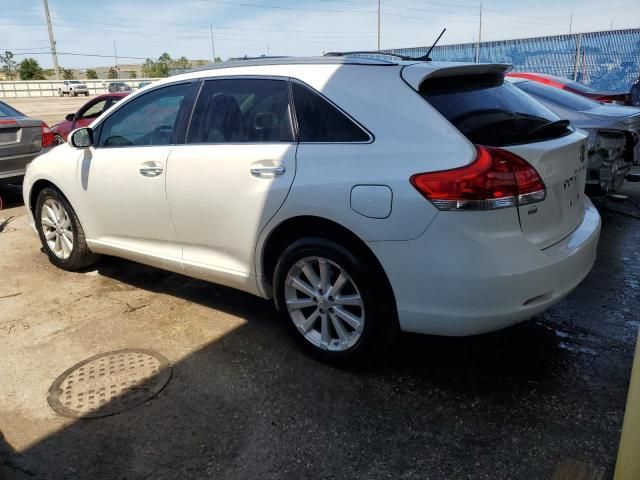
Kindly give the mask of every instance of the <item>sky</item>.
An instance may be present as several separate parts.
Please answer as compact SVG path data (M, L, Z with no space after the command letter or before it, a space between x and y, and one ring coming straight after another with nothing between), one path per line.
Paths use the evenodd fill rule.
M212 26L215 55L222 58L267 55L321 55L327 51L368 50L377 49L377 18L378 0L89 0L48 0L60 66L67 68L83 68L114 65L116 52L120 63L142 63L145 58L157 59L164 51L175 57L185 56L191 59L212 59L211 30ZM482 0L482 40L498 40L580 32L640 27L640 3L636 0ZM381 49L430 45L445 26L447 31L440 44L477 41L479 34L480 0L380 0L381 18ZM11 50L19 61L27 56L36 58L45 69L52 66L43 0L0 0L0 52Z

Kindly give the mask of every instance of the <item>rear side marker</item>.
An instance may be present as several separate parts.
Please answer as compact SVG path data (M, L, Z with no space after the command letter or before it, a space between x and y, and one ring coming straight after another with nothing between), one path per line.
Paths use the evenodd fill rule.
M476 145L477 155L474 162L463 167L442 171L416 174L411 177L410 183L440 210L491 210L526 205L542 201L546 198L546 187L540 176L533 166L517 155L499 148Z

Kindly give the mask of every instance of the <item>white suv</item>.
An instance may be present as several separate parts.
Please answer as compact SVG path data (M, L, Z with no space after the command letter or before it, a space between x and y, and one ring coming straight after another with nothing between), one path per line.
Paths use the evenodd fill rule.
M528 319L563 298L581 282L593 265L600 228L600 216L583 192L586 172L585 136L503 79L508 66L338 57L299 59L269 59L228 64L165 79L119 102L86 128L76 130L65 144L31 162L24 183L24 199L48 257L59 268L74 270L91 265L99 254L113 255L226 285L275 301L303 345L320 358L331 361L361 361L382 351L400 330L442 335L469 335L497 329Z

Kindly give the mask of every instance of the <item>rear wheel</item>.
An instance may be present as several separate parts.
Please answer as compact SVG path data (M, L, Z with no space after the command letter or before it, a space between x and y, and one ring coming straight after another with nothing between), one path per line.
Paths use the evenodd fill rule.
M35 210L36 224L42 245L50 260L54 265L62 269L72 271L84 268L96 262L99 256L91 252L87 244L83 229L73 209L65 197L57 190L53 188L45 188L39 193Z
M78 93L74 91L73 94L74 97L77 97L78 95Z
M277 264L274 277L274 283L277 305L287 319L293 335L312 355L326 362L348 364L363 364L384 352L396 336L398 329L392 298L380 278L379 272L373 270L360 258L339 244L322 238L306 238L295 242L284 251Z
M89 92L85 92L85 96L89 96Z
M62 97L63 95L63 93L61 89L59 89L58 92L58 96Z

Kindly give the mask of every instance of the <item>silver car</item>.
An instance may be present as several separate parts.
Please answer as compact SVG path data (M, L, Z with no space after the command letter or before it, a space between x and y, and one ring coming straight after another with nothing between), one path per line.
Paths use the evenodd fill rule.
M515 78L508 78L511 82L543 104L563 119L569 120L574 127L581 128L588 132L588 147L589 169L587 177L587 185L606 193L613 192L620 188L633 165L640 165L640 109L632 107L605 104L556 88L532 81Z
M17 183L21 181L25 173L26 165L37 156L53 145L54 135L46 124L40 120L30 118L6 104L0 101L0 184L7 183Z

